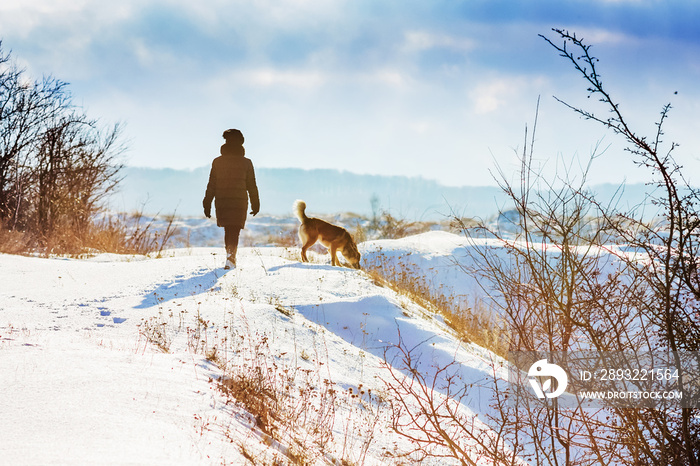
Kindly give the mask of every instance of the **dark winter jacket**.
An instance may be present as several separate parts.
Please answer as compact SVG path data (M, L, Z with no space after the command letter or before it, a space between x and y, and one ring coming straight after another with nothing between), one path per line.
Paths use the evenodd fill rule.
M230 227L241 228L245 226L249 195L252 213L255 214L259 211L260 205L253 164L250 159L246 158L244 148L240 145L228 143L221 146L221 155L213 161L205 196L203 202L205 214L209 217L212 200L215 200L217 225L221 227Z

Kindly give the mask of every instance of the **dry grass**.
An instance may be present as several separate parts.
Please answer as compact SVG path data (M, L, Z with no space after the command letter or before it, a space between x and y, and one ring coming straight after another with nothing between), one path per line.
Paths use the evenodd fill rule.
M166 217L168 224L162 233L153 230L153 218L146 221L141 211L130 214L123 214L107 217L93 224L93 229L88 239L87 248L105 252L110 252L124 254L138 254L161 253L176 231L173 225L176 216L172 215Z
M157 316L155 316L148 319L143 319L139 326L139 335L144 338L146 342L155 346L163 352L168 354L173 338L170 329L169 323L163 316L162 312Z
M161 253L175 232L173 225L174 216L165 217L169 222L162 234L154 230L152 219L147 221L140 212L129 214L121 214L114 216L106 216L78 229L68 223L62 228L55 228L50 235L32 231L11 230L0 225L0 253L17 254L63 255L78 256L104 252L122 254L140 254Z
M444 290L441 284L433 282L419 269L380 254L371 261L364 260L363 270L378 284L391 289L433 313L440 315L461 340L471 342L488 349L501 356L506 356L510 341L509 330L505 322L482 301L467 302ZM427 231L438 225L425 222L410 222L392 217L388 213L383 213L382 221L376 225L365 228L357 221L352 233L358 244L368 237L380 235L384 238L398 238ZM327 250L316 243L308 255L310 262L322 264L327 263L329 258ZM290 260L301 260L298 244L286 244L281 257ZM458 224L440 225L450 231L458 230Z
M268 345L268 336L259 334L251 335L239 334L237 340L239 351L234 361L216 361L224 370L224 376L220 382L222 392L241 405L253 417L255 426L270 439L282 445L287 460L292 464L313 464L327 452L328 444L332 441L338 393L333 383L322 376L320 363L310 368L304 368L275 354Z
M377 438L377 428L389 418L388 405L372 391L361 386L344 389L339 387L329 378L326 342L321 338L312 347L296 348L291 352L282 352L274 349L268 335L251 329L244 312L236 314L236 324L221 326L205 320L197 313L194 327L188 326L171 311L164 306L158 317L144 322L140 329L147 342L164 351L179 332L187 332L187 350L202 355L221 369L222 374L218 381L218 387L231 403L239 406L247 412L247 419L256 436L242 438L238 432L231 432L227 426L220 426L224 435L239 446L241 453L252 464L269 464L292 465L325 464L329 459L333 464L350 465L363 464L369 448ZM240 300L234 288L232 299ZM265 303L277 308L277 303Z
M0 253L11 254L22 254L31 251L36 247L35 240L27 233L9 229L4 227L1 221L0 224Z
M436 285L419 269L380 254L374 260L365 262L365 271L377 284L391 289L419 305L430 312L440 315L461 340L471 342L488 349L501 356L505 356L509 348L509 334L507 324L481 301L470 303L465 298L460 299L449 292L443 292L442 285Z

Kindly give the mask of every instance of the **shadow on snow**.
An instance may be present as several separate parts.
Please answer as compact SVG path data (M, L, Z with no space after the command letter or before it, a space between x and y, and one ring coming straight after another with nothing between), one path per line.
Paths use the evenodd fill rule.
M135 306L136 309L143 309L152 307L173 299L191 296L196 296L210 291L216 284L219 278L223 276L227 271L219 269L214 269L202 268L193 275L186 278L182 275L170 282L161 284L146 294L139 305Z
M296 310L308 320L316 322L358 348L385 360L397 370L405 374L410 372L405 365L404 356L398 349L398 344L411 353L413 368L419 371L429 383L438 378L434 389L445 394L444 376L456 375L455 381L465 385L486 383L488 376L481 364L475 364L475 356L456 340L444 334L436 333L435 328L422 317L412 315L390 299L380 295L371 295L348 300L295 306ZM480 404L480 400L466 400L461 400L468 405ZM438 368L450 367L446 372L440 372Z

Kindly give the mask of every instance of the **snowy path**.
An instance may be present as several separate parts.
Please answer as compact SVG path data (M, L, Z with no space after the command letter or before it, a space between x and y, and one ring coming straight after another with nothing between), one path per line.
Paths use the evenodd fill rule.
M322 368L338 387L381 387L383 352L401 337L409 346L428 341L422 368L459 360L465 380L475 382L489 375L489 354L477 347L463 346L449 336L441 320L426 317L424 310L384 288L379 288L362 272L320 264L301 264L282 248L241 248L238 269L223 273L223 250L212 248L167 251L169 257L157 259L103 255L87 260L49 259L0 255L0 426L0 459L9 464L242 464L243 460L238 445L230 439L259 442L242 410L226 403L212 380L220 376L220 370L191 348L204 338L207 346L231 352L237 336L266 335L275 354L286 356L289 363ZM169 351L164 353L146 342L143 329L146 324L162 325ZM381 465L382 454L401 443L385 430L368 455ZM469 407L476 412L484 411L488 396L477 395ZM193 338L195 328L200 328L206 323L206 335Z
M141 320L155 314L150 291L165 283L177 284L189 279L198 286L211 285L212 281L192 259L135 260L106 256L87 261L31 258L2 255L0 259L0 363L0 419L0 456L6 464L193 464L221 451L211 448L207 435L198 435L197 424L218 415L224 401L209 381L214 369L195 356L184 353L167 354L146 349L137 327ZM181 292L189 290L188 286L180 285Z

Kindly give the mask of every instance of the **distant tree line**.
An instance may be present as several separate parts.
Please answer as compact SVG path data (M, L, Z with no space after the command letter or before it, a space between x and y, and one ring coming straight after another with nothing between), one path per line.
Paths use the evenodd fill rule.
M0 40L0 228L5 231L23 232L30 237L34 247L61 249L89 234L95 215L100 212L105 196L115 188L121 166L117 161L124 149L121 139L121 128L119 124L102 129L96 120L89 118L82 109L73 104L67 83L50 76L33 81L3 49Z

